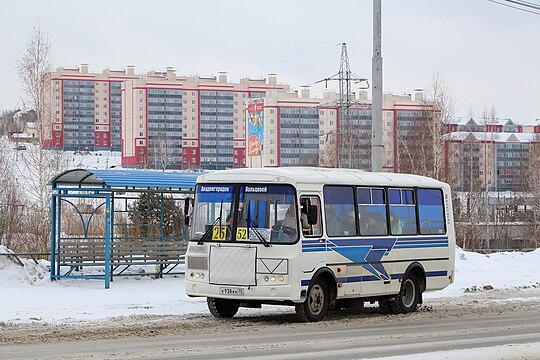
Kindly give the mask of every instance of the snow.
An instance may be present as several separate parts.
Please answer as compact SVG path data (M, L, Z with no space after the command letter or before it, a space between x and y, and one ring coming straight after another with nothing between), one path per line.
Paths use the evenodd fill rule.
M465 360L481 360L504 359L536 359L540 351L540 342L525 344L510 344L491 347L484 347L468 349L463 349L447 351L440 351L420 354L416 354L397 356L378 358L372 360L433 360L431 359L448 360L456 359Z
M482 254L464 251L460 248L456 248L455 283L440 291L425 294L426 298L440 297L445 296L459 296L467 292L472 292L486 290L492 287L495 289L506 289L540 287L540 249L530 252L506 252L487 254Z
M5 255L0 256L0 323L29 323L37 321L47 323L64 323L99 320L119 316L142 315L178 315L207 312L205 298L187 298L184 289L184 280L182 276L166 276L161 279L154 279L148 276L115 277L110 289L105 290L103 280L64 279L52 282L49 280L48 261L42 260L36 265L32 260L23 259L24 267ZM539 278L540 268L540 249L527 253L516 252L485 255L464 251L458 248L456 252L456 268L455 283L440 291L427 293L425 298L450 297L465 296L467 292L488 291L491 287L497 290L511 289L540 288ZM0 254L10 252L6 247L0 246ZM521 301L517 295L514 301Z

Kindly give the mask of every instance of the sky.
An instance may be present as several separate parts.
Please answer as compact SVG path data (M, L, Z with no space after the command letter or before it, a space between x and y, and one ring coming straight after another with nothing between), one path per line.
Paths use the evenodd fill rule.
M60 0L2 0L0 4L0 80L0 110L21 107L24 96L16 71L17 64L35 25L39 26L49 34L53 49L50 61L53 67L76 67L86 62L94 73L108 68L118 70L134 64L137 74L173 66L179 75L211 76L227 70L230 80L237 81L242 77L263 78L270 73L277 73L279 81L298 89L304 85L311 85L312 95L320 96L325 89L324 83L314 83L339 72L341 43L346 42L352 73L371 80L372 42L372 1L276 0L271 1L209 0L185 1L95 0L87 2ZM416 88L429 89L435 72L442 76L454 100L454 116L480 116L494 109L497 117L528 123L540 118L540 44L540 16L516 10L484 0L384 0L382 18L383 91L396 94L413 93ZM330 89L338 87L336 82L328 85Z

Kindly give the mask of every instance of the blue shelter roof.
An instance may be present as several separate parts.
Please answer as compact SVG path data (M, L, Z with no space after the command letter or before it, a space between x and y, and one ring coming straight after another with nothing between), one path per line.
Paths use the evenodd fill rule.
M177 189L193 189L198 176L204 173L184 172L171 172L153 171L131 170L105 170L83 169L71 169L56 176L48 182L54 187L59 186L95 187L125 189L154 189L158 190Z

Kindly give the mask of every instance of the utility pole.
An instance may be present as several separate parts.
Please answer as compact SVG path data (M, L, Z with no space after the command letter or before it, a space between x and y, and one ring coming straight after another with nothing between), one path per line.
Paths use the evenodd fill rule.
M382 171L383 155L382 128L382 63L381 46L382 42L381 37L381 0L373 0L373 47L372 70L372 133L371 146L372 172L378 172Z
M330 77L314 82L317 83L325 82L325 88L327 85L328 81L339 81L339 100L338 104L326 104L326 106L337 105L339 106L339 124L336 133L338 136L339 145L337 147L337 153L338 167L343 167L344 163L341 159L344 151L348 152L347 156L349 160L348 167L352 169L352 151L350 151L350 147L354 145L351 142L351 133L353 130L350 118L351 99L353 96L351 82L360 83L364 83L366 84L359 89L369 89L369 82L364 78L359 77L351 72L350 67L346 43L341 43L342 46L340 62L340 68L338 73ZM341 137L344 133L343 129L346 129L348 138L347 143L345 145ZM343 147L343 151L340 151L340 147Z

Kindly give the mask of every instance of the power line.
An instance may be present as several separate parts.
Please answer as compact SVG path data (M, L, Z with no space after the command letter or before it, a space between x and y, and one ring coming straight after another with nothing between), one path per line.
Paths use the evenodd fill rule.
M487 0L489 1L496 4L512 8L518 10L533 14L538 15L540 15L540 12L537 12L521 8L517 6L514 6L497 1L493 0ZM505 0L507 1L509 0Z
M531 8L536 10L540 10L540 5L532 3L527 1L521 0L504 0L507 2L514 3L522 6Z

